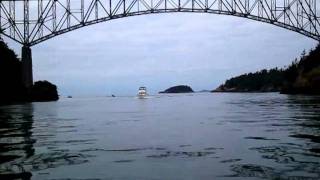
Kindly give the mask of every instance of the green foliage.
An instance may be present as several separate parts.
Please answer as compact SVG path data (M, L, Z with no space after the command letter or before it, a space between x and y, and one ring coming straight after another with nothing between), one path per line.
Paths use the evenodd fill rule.
M298 75L298 61L296 58L295 61L293 61L291 65L285 70L285 77L286 83L293 83L296 79Z
M56 86L46 81L36 82L34 86L30 89L25 88L23 84L22 77L22 66L21 62L17 57L13 50L10 49L4 41L0 37L0 81L1 85L0 92L0 104L6 104L18 102L37 101L46 101L57 100L58 98L57 90Z
M316 48L310 51L308 55L306 55L302 56L300 62L298 64L299 67L302 71L302 73L306 73L310 71L315 68L320 66L320 43Z
M238 91L279 91L283 83L284 79L284 72L282 69L274 68L275 69L267 70L265 69L258 72L241 75L230 79L225 82L224 87L226 89L235 89Z
M32 88L31 92L31 96L33 101L55 101L59 99L56 85L53 84L47 81L38 81L37 83L36 81Z
M1 84L0 97L0 104L9 102L16 101L23 99L24 96L25 98L26 90L22 84L21 65L21 63L17 57L17 55L12 50L8 48L7 44L0 39L0 80Z
M320 94L320 45L318 45L315 49L311 50L307 55L304 51L302 54L299 62L295 62L287 69L291 70L290 74L289 71L286 76L287 76L287 83L283 88L283 93L298 94Z
M184 85L181 85L172 87L169 88L164 91L158 93L190 93L194 92L191 87Z
M295 93L308 94L320 94L320 44L315 49L311 50L308 54L304 51L303 51L299 60L294 60L288 68L283 69L279 69L275 68L270 70L263 70L258 72L246 74L241 75L230 79L226 81L224 85L221 85L218 89L221 91L235 91L239 92L266 91L278 91L280 90L284 93L297 94Z

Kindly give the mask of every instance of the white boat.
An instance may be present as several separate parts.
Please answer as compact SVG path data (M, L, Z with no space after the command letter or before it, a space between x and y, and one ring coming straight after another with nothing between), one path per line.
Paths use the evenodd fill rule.
M138 98L145 98L147 96L147 92L146 87L140 87L138 91Z

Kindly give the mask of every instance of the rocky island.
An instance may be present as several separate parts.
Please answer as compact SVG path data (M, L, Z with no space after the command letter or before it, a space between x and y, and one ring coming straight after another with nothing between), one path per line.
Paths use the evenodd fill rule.
M4 41L0 37L0 80L1 84L0 99L0 105L10 104L15 103L20 103L38 101L55 101L59 99L58 93L57 91L57 87L51 83L47 81L41 81L35 82L33 86L27 89L23 84L22 77L22 72L21 61L17 57L14 51L10 49Z
M164 91L158 92L161 93L192 93L194 92L192 88L188 86L184 85L181 85L172 87L169 88Z
M31 100L34 101L42 102L45 101L57 101L59 98L56 85L53 84L47 81L36 81L32 87L31 92Z

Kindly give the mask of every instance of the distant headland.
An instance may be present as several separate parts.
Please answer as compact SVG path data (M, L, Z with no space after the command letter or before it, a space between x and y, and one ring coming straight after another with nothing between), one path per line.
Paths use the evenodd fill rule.
M297 94L316 95L320 95L320 44L316 48L307 53L303 51L299 60L297 58L288 68L280 69L276 68L269 70L264 69L264 70L258 72L245 74L229 79L223 84L211 92L279 92L285 94Z
M167 89L163 91L159 92L160 93L192 93L194 92L192 88L186 85L177 85L179 86L174 86Z
M53 84L47 81L39 81L34 83L33 86L28 88L23 85L22 76L22 72L21 61L17 57L14 51L9 48L5 42L0 38L0 76L1 86L0 101L0 105L16 103L30 102L37 101L55 101L59 99L56 85Z

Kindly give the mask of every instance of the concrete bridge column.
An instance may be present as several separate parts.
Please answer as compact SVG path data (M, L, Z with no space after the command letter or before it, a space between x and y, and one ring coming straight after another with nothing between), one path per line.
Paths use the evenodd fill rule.
M33 77L32 60L32 51L30 47L31 46L24 45L22 48L22 80L26 88L31 88L33 84Z

